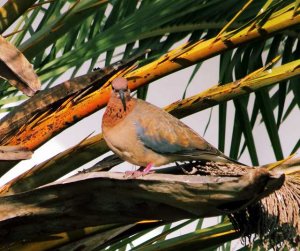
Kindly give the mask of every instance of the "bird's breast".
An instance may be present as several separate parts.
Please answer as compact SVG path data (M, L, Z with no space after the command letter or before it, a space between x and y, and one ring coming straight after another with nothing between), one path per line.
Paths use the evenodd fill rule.
M126 105L126 111L124 111L123 105L120 99L115 98L110 100L108 104L102 120L102 128L111 128L115 126L125 119L128 115L130 113L131 113L134 108L135 102L133 99L127 100Z

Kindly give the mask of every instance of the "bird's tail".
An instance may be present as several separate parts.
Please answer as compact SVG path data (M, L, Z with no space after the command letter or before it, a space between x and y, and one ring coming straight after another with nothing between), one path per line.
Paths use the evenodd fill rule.
M245 166L246 165L242 163L227 156L219 150L215 149L216 151L217 152L207 151L198 151L200 150L189 151L183 152L185 151L175 153L173 154L167 154L169 155L173 155L178 161L183 160L199 160L216 162L227 163L231 163Z

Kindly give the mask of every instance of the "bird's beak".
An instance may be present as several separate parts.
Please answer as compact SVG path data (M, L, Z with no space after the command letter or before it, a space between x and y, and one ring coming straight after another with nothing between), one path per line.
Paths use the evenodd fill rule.
M126 105L125 94L123 90L119 90L119 93L121 101L123 105L124 111L126 111Z

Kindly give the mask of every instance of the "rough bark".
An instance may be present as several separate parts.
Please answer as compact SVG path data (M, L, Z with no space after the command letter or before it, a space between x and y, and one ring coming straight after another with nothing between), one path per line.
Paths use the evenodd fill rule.
M264 169L253 169L243 176L238 178L230 177L220 177L185 175L153 174L137 179L124 178L124 173L112 173L108 172L98 173L83 173L63 181L52 183L46 186L27 192L0 198L0 244L6 244L21 241L28 241L48 235L85 227L107 224L122 223L127 224L146 219L172 221L188 218L205 217L227 214L245 207L249 204L257 201L280 187L284 180L284 175L273 175Z

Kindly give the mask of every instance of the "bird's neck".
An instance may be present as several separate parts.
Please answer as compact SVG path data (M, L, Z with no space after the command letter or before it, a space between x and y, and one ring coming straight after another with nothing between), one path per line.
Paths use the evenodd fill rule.
M105 113L104 112L102 123L103 127L110 127L110 128L122 121L126 116L128 114L132 111L136 103L136 99L131 97L130 96L126 97L126 111L124 111L123 105L121 101L117 96L112 93L112 94L108 103L107 106Z

